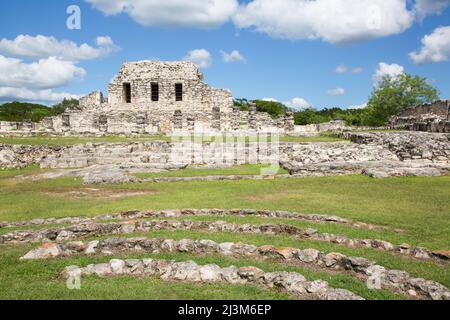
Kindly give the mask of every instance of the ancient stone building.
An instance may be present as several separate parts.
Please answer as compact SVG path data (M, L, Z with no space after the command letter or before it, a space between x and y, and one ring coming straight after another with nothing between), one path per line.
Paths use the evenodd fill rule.
M75 109L68 110L62 115L45 119L39 123L25 122L0 122L0 134L29 134L44 133L70 135L94 135L119 134L123 135L142 134L170 134L176 131L209 130L216 132L230 131L242 133L255 132L263 132L296 135L318 135L321 131L346 129L345 123L333 123L321 125L298 126L294 125L294 117L292 111L278 119L273 119L268 113L256 111L256 105L250 103L248 111L242 111L233 105L233 98L230 90L211 88L204 82L202 73L193 63L185 61L171 62L153 61L125 62L116 77L109 84L107 97L97 90L80 99L79 106Z
M199 124L211 126L213 119L220 118L220 123L226 127L233 112L233 101L231 93L227 90L211 88L203 82L203 75L193 63L187 62L140 61L125 63L121 66L120 73L109 83L108 97L103 97L102 92L94 92L80 100L80 107L76 110L72 110L61 116L53 119L52 123L53 129L58 132L84 133L139 134L168 133L176 129L187 128L191 118Z
M420 105L406 109L399 115L390 118L388 126L394 129L405 129L415 131L444 132L450 132L450 100L445 100L441 101L437 101L433 103Z

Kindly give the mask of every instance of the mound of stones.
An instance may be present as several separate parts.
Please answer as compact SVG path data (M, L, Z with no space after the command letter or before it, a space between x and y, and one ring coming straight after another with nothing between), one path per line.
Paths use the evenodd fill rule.
M132 220L119 223L100 223L90 222L62 228L53 228L41 230L16 231L6 234L0 235L0 243L20 243L54 241L58 242L76 239L88 236L98 236L112 234L130 234L136 232L144 232L164 230L190 230L210 232L223 232L253 234L282 235L286 235L301 239L313 240L334 243L350 247L358 247L371 248L388 251L421 259L448 259L447 255L438 255L425 248L417 247L411 247L406 244L396 246L389 242L373 239L351 239L345 236L326 233L319 233L317 230L310 228L304 230L291 225L281 224L263 224L259 225L230 223L222 221L194 221L186 220L182 221L174 220Z
M438 283L420 278L413 278L407 272L387 269L368 260L360 257L349 257L339 253L329 253L321 252L315 249L279 248L268 245L262 246L240 243L219 243L209 240L197 240L185 239L181 240L137 238L111 238L102 240L96 240L88 242L70 242L66 244L48 243L28 252L21 260L27 260L44 259L60 257L66 257L79 254L105 254L110 255L122 252L144 252L151 253L180 252L204 255L217 255L264 259L271 259L290 264L298 264L340 271L348 271L365 280L372 280L375 285L378 280L379 288L387 288L415 298L439 300L450 300L450 290ZM368 285L373 283L367 281Z
M347 290L341 289L330 288L327 282L322 280L308 281L301 274L293 272L267 272L252 266L238 268L234 266L223 268L215 264L203 265L199 265L192 261L180 262L150 259L129 259L125 260L113 259L108 263L90 265L80 268L77 266L70 266L65 268L61 275L65 278L76 277L87 275L96 275L102 277L121 276L125 275L139 277L158 277L163 280L168 281L177 281L197 283L221 283L235 285L252 285L264 288L275 288L286 292L297 297L304 299L339 300L362 300L364 299Z

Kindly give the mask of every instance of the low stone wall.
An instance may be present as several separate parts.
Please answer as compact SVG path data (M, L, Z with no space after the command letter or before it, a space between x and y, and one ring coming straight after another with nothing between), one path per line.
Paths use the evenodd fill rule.
M180 281L198 283L218 283L248 285L252 285L264 288L276 288L284 291L290 294L304 299L335 300L364 300L364 299L345 289L336 289L329 287L327 282L322 280L307 281L305 277L298 273L294 272L267 272L252 266L242 267L238 268L233 266L222 268L215 264L203 265L199 265L192 261L180 262L162 260L146 259L141 260L133 259L124 260L116 259L112 259L109 263L105 264L90 265L83 268L75 266L69 266L61 273L64 278L79 277L83 275L95 275L103 277L120 276L125 275L139 277L159 277L163 280L168 281Z
M57 154L61 152L64 147L56 146L52 146L38 145L34 146L28 145L14 145L0 144L0 168L23 168L32 164L37 164L42 163L47 156Z
M436 282L419 278L414 278L404 271L396 270L391 270L361 257L351 257L335 252L328 253L310 248L303 249L282 247L278 248L270 245L256 246L251 244L227 242L223 243L217 243L211 240L196 240L186 239L180 240L151 238L111 238L107 239L97 240L89 242L70 242L66 244L48 243L30 251L20 260L35 260L62 257L69 257L75 255L83 255L102 254L106 255L133 252L160 253L171 252L180 252L201 255L211 255L232 256L239 258L271 259L279 263L283 263L318 268L335 271L346 271L366 281L368 285L378 281L379 287L389 289L409 296L413 298L441 300L450 299L450 290Z
M450 134L438 134L418 132L384 132L358 133L351 132L349 133L343 133L343 137L350 139L352 142L363 145L376 145L381 146L395 154L400 160L425 160L450 162Z
M190 230L210 232L225 232L249 234L284 235L293 237L295 239L305 239L339 244L343 246L354 248L371 248L379 250L394 252L398 254L420 259L448 260L448 257L440 252L434 252L428 249L420 247L412 247L406 244L396 245L386 241L375 239L352 239L345 236L326 233L320 233L316 230L311 228L305 229L301 229L291 225L283 224L267 224L257 225L228 223L223 221L209 222L211 221L171 220L154 220L144 221L140 220L136 221L135 220L118 223L100 223L90 222L66 227L46 229L34 231L28 230L20 230L0 235L0 244L8 244L36 242L55 241L59 242L77 239L88 236L98 236L112 234L128 234L136 232L144 232L164 230Z

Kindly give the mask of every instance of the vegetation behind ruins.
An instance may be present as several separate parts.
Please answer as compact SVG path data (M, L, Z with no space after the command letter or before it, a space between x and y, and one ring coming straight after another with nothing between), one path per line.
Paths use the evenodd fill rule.
M27 121L38 122L47 117L54 116L64 113L68 108L73 108L79 105L79 101L75 99L64 99L63 101L50 107L44 105L31 103L27 102L10 102L0 105L0 121L9 121L18 122Z
M263 112L267 112L274 118L281 116L290 111L294 112L295 125L318 124L328 122L332 120L341 119L346 121L348 125L361 126L384 126L388 120L390 116L394 116L399 114L407 108L426 103L430 103L439 99L439 92L427 82L427 79L407 74L403 74L394 79L387 76L376 86L371 94L367 107L358 109L343 109L338 107L318 109L311 107L306 108L302 110L291 110L282 103L275 101L255 100L250 102L256 103L257 111ZM248 111L248 99L242 98L234 100L234 104L244 111Z

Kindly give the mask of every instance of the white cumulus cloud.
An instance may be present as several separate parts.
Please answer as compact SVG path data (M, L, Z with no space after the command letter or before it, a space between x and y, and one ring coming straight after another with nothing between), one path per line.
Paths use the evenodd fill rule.
M335 96L341 96L345 94L345 89L341 88L337 87L339 88L331 89L327 91L328 95Z
M84 0L106 15L114 15L124 13L140 24L147 26L155 26L159 25L164 26L187 27L205 27L207 28L220 26L228 21L235 12L238 6L238 0L210 0L206 1L202 0L167 0L163 1L157 0Z
M367 103L363 103L365 104L353 105L349 106L347 109L353 109L351 110L359 109L363 109L367 107Z
M233 50L233 51L229 53L222 51L221 51L224 62L228 63L237 62L246 62L246 60L238 50Z
M384 62L380 62L377 69L372 78L375 85L376 85L382 81L382 80L385 76L389 76L393 79L396 79L399 75L404 74L404 67L400 65L396 64L388 64Z
M66 61L53 57L39 60L38 62L26 63L19 59L13 58L8 58L0 55L0 86L8 87L42 89L48 89L67 85L70 81L84 77L86 72L83 68L77 67L72 61Z
M387 36L400 33L409 28L414 21L414 11L407 10L406 0L317 0L313 1L307 0L255 0L241 4L233 20L238 28L253 28L257 31L266 33L272 37L292 40L313 39L320 39L332 43L346 43Z
M212 58L210 52L205 49L196 49L187 53L187 54L184 58L184 60L190 61L197 65L198 67L202 68L206 68L210 66L212 62Z
M350 68L345 65L340 65L336 67L335 72L335 73L340 74L344 74L350 72L355 73L353 74L358 74L363 72L365 70L361 67L355 67L350 69Z
M340 65L336 67L335 72L339 74L343 74L348 72L348 67L345 65Z
M310 103L303 98L299 97L296 97L288 101L283 102L283 104L287 106L289 108L296 110L301 110L312 106Z
M436 63L450 60L450 25L445 27L440 27L436 29L429 35L427 35L421 40L422 46L419 52L411 52L409 56L415 64L432 63Z
M74 42L67 40L57 40L55 37L39 35L35 36L25 35L19 35L14 39L12 40L4 38L0 40L0 53L10 56L19 57L36 58L34 59L46 58L53 56L66 60L76 61L83 60L88 60L103 57L118 49L109 36L105 36L97 37L96 42L98 47L93 47L85 43L78 45Z
M86 75L86 71L82 68L76 66L74 62L62 60L55 57L51 57L30 63L26 63L19 59L5 57L0 54L0 97L6 99L15 99L31 101L56 101L61 100L65 97L77 97L77 95L66 93L59 93L54 91L55 88L61 87L76 79L81 79Z
M416 2L414 8L416 12L418 20L422 20L425 16L432 14L438 14L442 12L446 7L450 6L450 0L416 0Z
M78 99L82 96L65 92L56 92L51 89L39 90L33 90L24 88L4 87L0 87L0 97L4 99L16 100L27 101L34 101L57 102L63 100L64 98L69 99L71 98Z

